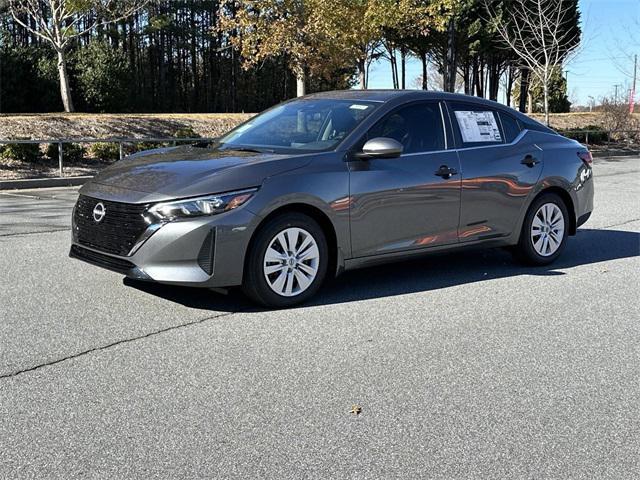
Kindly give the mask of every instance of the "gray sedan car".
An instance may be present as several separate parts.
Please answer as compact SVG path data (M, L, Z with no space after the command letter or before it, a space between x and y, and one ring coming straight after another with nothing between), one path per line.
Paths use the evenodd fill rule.
M73 215L71 256L139 280L207 288L241 286L248 296L265 306L286 307L306 300L316 293L325 279L349 269L441 251L474 246L509 247L519 259L534 265L548 265L561 254L569 237L588 219L593 207L592 157L584 146L499 103L462 95L415 91L352 91L319 93L280 104L232 130L217 143L153 150L132 155L104 170L82 188Z

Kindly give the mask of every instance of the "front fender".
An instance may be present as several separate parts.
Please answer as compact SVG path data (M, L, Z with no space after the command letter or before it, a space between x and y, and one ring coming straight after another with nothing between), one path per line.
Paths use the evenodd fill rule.
M333 228L336 240L336 247L339 257L350 258L351 254L351 244L349 222L350 209L349 182L349 173L344 162L338 160L334 162L315 162L301 170L295 170L267 178L261 186L258 194L246 207L261 220L283 208L310 207L320 212L326 218Z

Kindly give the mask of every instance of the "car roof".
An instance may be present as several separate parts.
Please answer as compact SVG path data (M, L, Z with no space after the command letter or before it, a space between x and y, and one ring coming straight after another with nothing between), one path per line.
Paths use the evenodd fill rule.
M304 98L351 100L372 101L384 102L403 97L408 97L417 99L422 98L436 100L465 101L482 104L505 109L509 107L494 101L478 97L461 94L436 91L414 90L382 89L352 89L350 90L344 90L320 92L308 95Z
M385 103L397 99L405 98L408 100L445 100L472 103L501 110L506 111L517 118L526 125L531 126L535 126L535 129L552 133L556 132L524 114L506 105L490 100L474 96L462 94L437 91L413 90L383 89L352 89L348 90L328 91L311 94L304 97L310 99L324 99L347 100L381 102Z

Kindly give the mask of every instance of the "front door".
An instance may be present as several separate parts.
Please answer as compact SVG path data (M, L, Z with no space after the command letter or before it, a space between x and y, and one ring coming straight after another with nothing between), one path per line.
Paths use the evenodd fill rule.
M447 133L444 128L443 111L439 102L419 102L400 107L383 118L367 133L367 139L382 137L393 138L403 144L403 153L399 158L354 160L349 163L350 175L352 253L354 257L360 257L455 243L457 242L461 190L459 158L454 150L447 150Z

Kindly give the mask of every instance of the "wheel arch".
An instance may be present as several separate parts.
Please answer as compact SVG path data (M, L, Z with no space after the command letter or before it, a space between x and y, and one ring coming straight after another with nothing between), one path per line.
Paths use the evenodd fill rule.
M569 235L575 235L577 228L577 222L574 202L570 194L564 189L558 186L549 186L537 193L532 199L528 206L527 211L535 201L543 195L552 193L558 195L564 202L569 214Z
M313 205L306 203L290 203L274 209L262 218L254 230L246 250L250 251L253 247L257 234L265 224L277 216L288 213L300 213L308 216L317 222L325 234L329 251L329 255L328 272L333 272L334 276L342 271L344 263L343 257L338 247L338 243L336 230L329 216L319 208ZM247 270L246 264L249 256L245 254L245 265L244 272Z

